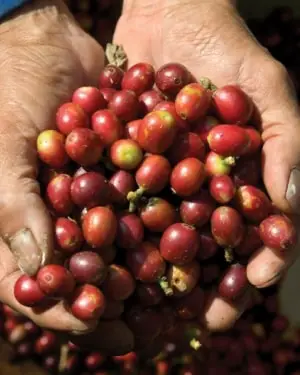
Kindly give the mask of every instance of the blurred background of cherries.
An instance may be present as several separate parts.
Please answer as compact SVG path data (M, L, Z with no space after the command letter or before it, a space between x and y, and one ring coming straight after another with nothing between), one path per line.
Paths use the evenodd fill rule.
M192 322L171 330L166 342L157 344L140 355L133 353L117 357L106 357L104 353L80 351L71 343L62 345L57 335L53 332L42 330L6 306L0 306L0 333L13 347L12 361L33 359L50 374L80 375L211 375L300 375L300 329L291 328L288 319L280 313L277 286L262 291L264 298L258 297L254 305L236 324L232 331L220 334L213 334L209 339L206 348L191 343L189 337L197 337ZM248 26L256 37L270 53L287 67L300 99L300 19L296 18L291 8L283 6L275 9L264 19L248 19ZM121 0L65 0L82 28L91 34L104 46L112 40L114 28L121 11ZM178 332L185 332L185 340ZM148 359L153 355L155 359Z

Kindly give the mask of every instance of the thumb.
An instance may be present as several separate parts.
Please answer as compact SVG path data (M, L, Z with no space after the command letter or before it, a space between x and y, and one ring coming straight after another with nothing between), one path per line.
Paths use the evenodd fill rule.
M52 252L52 226L50 218L46 209L38 193L35 191L34 182L32 182L32 191L28 191L26 188L22 187L22 181L11 181L12 186L18 186L19 190L15 191L14 187L8 194L4 190L5 203L2 202L0 221L1 234L3 238L7 243L14 256L20 270L30 275L34 275L38 271L39 267L49 262Z
M273 84L271 88L271 94L267 96L264 105L265 109L261 112L263 132L262 135L264 141L263 152L263 175L265 184L271 198L275 205L281 210L287 213L300 214L300 119L299 106L295 97L285 69L276 64L272 71L272 76Z
M53 245L52 222L47 210L39 194L39 186L36 180L35 155L35 146L14 129L15 131L8 130L6 134L2 127L0 141L1 154L0 167L0 235L5 240L14 256L19 267L22 271L30 275L34 275L40 266L48 262L51 257ZM4 128L11 129L10 124L6 124Z

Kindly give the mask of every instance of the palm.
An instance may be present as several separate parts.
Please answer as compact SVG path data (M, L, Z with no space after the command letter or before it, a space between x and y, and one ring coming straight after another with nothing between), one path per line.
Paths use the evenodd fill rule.
M274 203L283 211L291 211L285 196L291 166L299 159L299 142L298 129L295 125L299 118L298 107L291 94L292 90L288 83L286 72L253 38L236 12L233 7L208 1L188 1L175 6L163 4L159 11L153 12L151 6L140 9L138 15L130 8L120 19L115 32L115 43L122 45L127 53L130 65L140 61L150 62L157 68L168 62L179 62L188 67L196 78L209 77L215 85L220 86L227 84L239 84L253 100L261 116L259 122L262 127L264 144L263 151L263 173L266 186ZM262 248L253 258L248 267L248 277L251 283L260 287L270 285L278 279L291 260L275 255L269 248ZM236 319L242 306L231 307L217 298L213 299L205 314L208 328L218 329L232 323L232 319Z
M23 13L0 26L3 35L11 35L6 32L13 28L13 37L3 38L0 45L3 61L0 81L1 85L0 104L2 109L0 146L2 154L0 165L0 172L3 177L0 182L1 201L0 220L0 232L3 239L0 243L0 300L24 313L43 325L64 330L73 329L69 314L61 314L65 311L62 306L42 314L35 315L31 309L20 306L13 297L13 288L15 281L21 273L13 255L5 241L24 228L29 228L39 246L44 252L44 262L50 261L52 254L52 224L44 205L39 196L39 187L36 181L37 174L36 137L42 130L54 127L56 110L61 103L70 99L73 91L79 86L93 84L103 65L103 49L77 26L63 5L48 7L47 14L40 13L39 17L35 17L33 25L30 11ZM27 260L26 272L32 266L35 272L39 262L31 262L32 246L27 241L27 246L17 246L21 250L12 249L18 259ZM57 10L60 6L61 18L57 17ZM61 323L58 314L63 318Z

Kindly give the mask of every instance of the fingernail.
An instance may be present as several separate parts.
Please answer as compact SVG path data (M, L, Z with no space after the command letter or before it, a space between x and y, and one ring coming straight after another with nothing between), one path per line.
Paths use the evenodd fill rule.
M294 213L296 213L300 214L300 170L298 167L294 167L291 171L290 175L287 189L286 194L286 198L290 205L290 206Z
M19 231L13 236L8 239L8 244L10 249L14 256L21 271L31 276L36 274L41 264L42 256L41 252L38 246L30 229L24 228Z
M258 288L264 288L269 286L273 284L279 280L286 269L290 263L290 259L284 258L279 255L269 248L264 247L260 250L255 254L254 254L252 259L249 260L247 267L247 275L249 282L253 285Z

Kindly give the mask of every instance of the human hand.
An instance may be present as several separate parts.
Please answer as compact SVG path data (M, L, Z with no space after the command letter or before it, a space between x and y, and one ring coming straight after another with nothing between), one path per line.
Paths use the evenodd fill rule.
M0 166L0 234L2 238L0 245L0 301L8 305L26 315L42 327L81 334L95 328L97 322L82 322L73 317L62 303L56 304L46 310L36 310L22 306L14 298L13 287L21 272L18 268L31 275L35 274L39 266L51 261L52 251L52 222L39 194L39 186L36 180L37 174L36 139L40 131L53 127L55 123L55 113L58 106L69 98L76 88L83 85L95 84L104 63L103 50L95 41L80 29L63 3L58 0L34 1L15 12L0 24L1 84L0 101L1 110L0 133L0 147L1 151ZM116 322L116 330L113 323L109 323L109 328L117 334L110 335L109 340L101 339L97 348L113 350L117 353L130 350L132 343L132 335L122 323ZM100 334L107 329L105 322L96 330Z
M278 208L289 214L300 214L300 122L299 107L297 103L285 69L271 57L269 53L260 46L250 33L235 9L234 1L226 0L183 0L142 1L128 0L124 2L123 14L118 23L115 34L115 43L123 46L129 58L129 65L142 61L149 62L157 68L168 62L179 62L188 67L195 77L208 77L218 86L229 84L238 84L253 100L261 116L262 135L264 143L263 150L263 178L270 197ZM295 257L295 250L284 256L280 256L264 246L251 259L247 268L248 281L259 288L266 287L278 281ZM229 328L244 310L249 302L246 297L234 304L229 304L213 292L204 312L203 324L210 330L221 330Z

